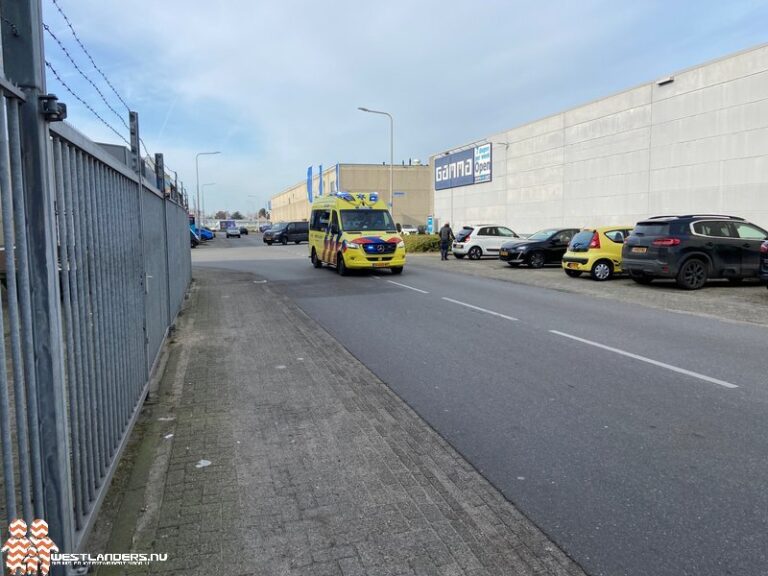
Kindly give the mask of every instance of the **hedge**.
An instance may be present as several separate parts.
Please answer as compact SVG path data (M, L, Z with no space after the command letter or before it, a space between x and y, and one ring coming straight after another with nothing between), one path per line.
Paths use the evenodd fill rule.
M405 243L407 253L408 252L439 252L439 235L420 235L403 235L402 237Z

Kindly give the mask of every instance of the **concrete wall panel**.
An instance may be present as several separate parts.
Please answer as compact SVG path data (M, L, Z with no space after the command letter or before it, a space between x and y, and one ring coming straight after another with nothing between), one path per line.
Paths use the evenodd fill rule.
M768 45L763 46L672 75L673 81L659 86L654 82L489 137L487 141L511 143L508 147L494 146L494 182L455 189L452 216L458 226L470 217L503 223L520 232L532 232L544 226L630 223L658 213L707 212L738 214L768 228ZM435 202L435 213L441 218L447 202Z

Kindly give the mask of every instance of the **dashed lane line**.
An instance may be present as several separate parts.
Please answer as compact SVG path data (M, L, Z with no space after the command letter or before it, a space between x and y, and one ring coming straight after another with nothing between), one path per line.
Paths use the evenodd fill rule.
M388 280L389 283L405 288L424 294L429 294L429 292L424 290L419 289L405 284L399 283L394 281Z
M512 321L518 321L517 318L506 315L493 311L460 301L445 297L442 297L443 300L459 305L481 312L506 319Z
M701 380L719 385L729 389L738 388L738 386L734 384L715 378L698 373L632 353L569 334L555 330L550 330L548 332L564 337L627 357L644 362L678 373L683 374Z

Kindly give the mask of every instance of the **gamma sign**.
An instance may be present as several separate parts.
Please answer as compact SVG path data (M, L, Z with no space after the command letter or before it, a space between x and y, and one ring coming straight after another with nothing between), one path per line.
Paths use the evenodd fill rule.
M435 158L435 190L438 190L492 181L492 145L488 143L441 157Z

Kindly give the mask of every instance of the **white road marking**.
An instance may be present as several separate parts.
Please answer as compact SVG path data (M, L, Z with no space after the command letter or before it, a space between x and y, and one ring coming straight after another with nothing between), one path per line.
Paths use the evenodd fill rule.
M460 301L445 297L441 298L446 301L451 302L475 310L495 316L503 318L512 321L518 321L518 319L513 317L489 310Z
M413 287L400 283L394 281L388 280L389 283L405 288L424 294L429 294L429 292Z
M550 330L549 332L589 345L619 354L631 358L695 378L722 386L728 388L739 388L734 384L715 378L681 368L655 360L642 356L585 339L555 330Z

